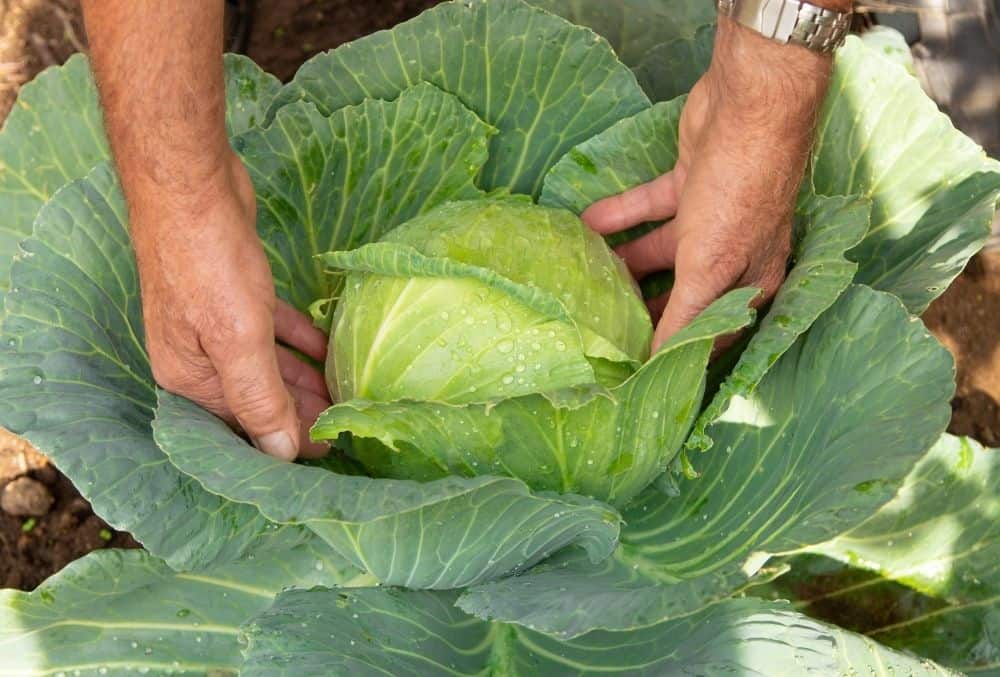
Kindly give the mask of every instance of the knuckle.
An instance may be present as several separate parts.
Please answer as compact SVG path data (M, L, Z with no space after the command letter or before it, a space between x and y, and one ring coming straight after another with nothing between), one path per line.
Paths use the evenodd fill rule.
M240 318L231 317L213 322L204 328L202 332L202 343L208 350L220 355L237 354L245 354L273 344L273 331L267 323L255 318Z

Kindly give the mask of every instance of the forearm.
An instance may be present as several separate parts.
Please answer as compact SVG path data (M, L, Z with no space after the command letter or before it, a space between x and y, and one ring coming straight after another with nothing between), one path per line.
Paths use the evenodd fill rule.
M199 209L199 202L212 199L207 194L232 155L225 132L225 104L222 62L222 1L170 0L159 2L135 2L131 0L83 0L84 16L110 144L133 222L148 223L157 212Z

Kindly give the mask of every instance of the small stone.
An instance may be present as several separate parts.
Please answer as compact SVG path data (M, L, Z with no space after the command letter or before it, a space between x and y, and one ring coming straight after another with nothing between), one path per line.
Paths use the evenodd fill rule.
M31 516L38 517L46 515L53 504L54 500L50 492L42 483L28 477L20 477L7 484L0 496L0 507L8 514L14 516Z

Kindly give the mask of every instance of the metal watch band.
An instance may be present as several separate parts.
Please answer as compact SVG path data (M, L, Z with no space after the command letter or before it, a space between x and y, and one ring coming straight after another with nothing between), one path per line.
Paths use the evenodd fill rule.
M851 12L841 12L822 8L802 0L718 0L717 5L719 12L775 41L799 45L820 53L830 53L842 43L850 27Z

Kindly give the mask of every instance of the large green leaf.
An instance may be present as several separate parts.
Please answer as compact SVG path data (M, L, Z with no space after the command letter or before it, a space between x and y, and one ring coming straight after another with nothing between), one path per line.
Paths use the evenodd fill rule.
M226 105L226 128L229 136L234 137L262 124L273 99L281 87L280 81L274 76L262 70L252 59L238 54L225 54L224 59L224 70Z
M813 617L868 636L881 643L926 657L969 675L996 675L1000 666L996 638L996 598L964 603L950 603L944 599L927 595L892 579L819 555L803 554L781 559L780 566L788 572L771 581L748 588L746 594L767 599L791 600L796 609Z
M735 397L725 415L708 430L717 444L713 453L696 455L692 461L701 478L684 482L675 498L650 489L625 511L621 545L613 558L598 568L571 556L535 572L474 588L460 601L463 608L478 615L518 622L526 618L536 629L575 635L593 628L628 629L688 611L744 584L769 555L793 551L828 540L859 524L886 502L922 452L931 446L949 420L953 365L949 355L893 296L857 286L850 288L774 366L751 397ZM608 588L617 590L621 603L608 604ZM564 599L560 590L573 588L575 595ZM566 613L566 599L573 600L574 612Z
M851 36L837 54L832 83L820 117L812 159L811 185L813 191L827 195L861 195L873 201L872 224L866 237L850 256L860 264L857 281L899 295L911 312L920 312L939 295L986 240L1000 192L1000 163L988 161L982 149L955 128L902 65Z
M215 493L258 506L262 513L277 523L306 525L353 563L383 582L415 588L453 588L480 582L524 569L568 544L581 544L595 561L605 558L615 546L620 516L602 503L571 495L531 494L525 484L515 479L492 477L448 478L428 483L339 475L322 468L284 463L261 453L235 435L223 422L182 398L162 392L154 428L155 439L173 463Z
M351 581L356 572L319 542L195 574L176 573L159 560L140 550L99 550L71 563L32 592L0 590L0 675L192 674L235 673L241 663L237 633L240 625L269 606L277 592L292 586L337 585Z
M1000 455L971 439L945 435L924 457L909 476L897 496L872 517L854 529L810 550L850 563L858 567L871 569L929 595L958 600L989 599L997 601L1000 590Z
M426 83L404 90L394 102L368 100L325 117L312 104L300 103L283 107L268 128L243 135L234 142L252 176L258 199L258 229L267 250L278 293L303 310L315 300L329 297L333 289L317 255L332 250L349 249L377 239L391 228L442 202L479 196L474 180L486 159L487 142L493 131L455 98Z
M365 457L366 466L379 468L379 476L419 476L419 468L426 467L424 479L450 474L473 475L491 472L522 478L533 488L591 495L619 506L627 503L663 471L679 449L693 421L705 384L705 371L714 337L738 330L753 320L748 305L757 290L744 289L731 292L710 306L627 381L602 393L588 387L577 391L534 394L489 402L458 405L407 400L383 402L348 401L324 411L312 432L318 439L335 439L348 430L356 437L377 439L382 445L375 458Z
M1000 597L1000 455L969 439L945 435L924 457L907 478L898 495L871 518L849 532L810 549L861 569L874 570L880 577L867 577L856 571L818 565L801 558L792 558L793 573L777 582L776 587L811 613L847 615L845 620L889 645L905 648L970 673L1000 670L1000 645L996 638ZM871 611L878 606L892 610L891 615Z
M247 642L241 674L249 676L335 674L370 675L502 675L506 676L620 674L632 675L803 674L939 675L948 673L929 662L912 658L790 611L787 606L753 599L727 601L683 618L627 632L594 632L573 640L561 640L515 626L478 621L453 607L454 593L367 588L348 590L301 590L282 593L273 606L245 625L241 636Z
M0 221L0 291L7 290L9 269L19 241L31 234L32 223L41 206L63 185L86 174L95 164L109 157L94 85L86 58L77 54L60 67L47 69L23 87L0 133L0 199L3 205Z
M565 208L579 214L594 202L649 181L672 169L678 157L678 125L685 98L659 103L630 117L620 120L603 132L584 141L573 148L557 162L545 177L540 203Z
M263 545L261 538L282 549L304 538L302 530L280 529L278 541L254 506L233 504L202 490L193 480L179 473L153 443L150 424L156 402L154 384L144 345L137 272L125 225L125 205L111 168L101 164L86 178L70 184L42 208L35 225L35 235L22 244L23 252L11 269L12 286L5 299L5 314L0 332L0 425L26 438L53 460L108 523L134 534L150 551L177 567L199 567L233 558Z
M689 92L698 80L708 69L712 56L715 38L715 25L713 23L700 26L693 35L678 37L659 44L648 50L633 68L639 82L643 89L653 101L667 101Z
M677 39L690 38L700 27L714 23L716 13L713 4L692 0L618 0L611 2L604 0L528 0L529 3L557 14L578 25L586 26L607 39L623 62L634 70L646 59L648 54L664 43Z
M87 59L82 55L74 55L64 65L48 69L22 88L17 100L0 133L0 198L3 204L3 215L0 219L0 292L7 289L10 262L17 250L17 243L31 234L31 227L38 210L61 187L73 180L82 177L97 164L110 158L97 99L97 94ZM231 135L241 133L261 120L279 86L279 82L244 56L225 55L226 115L227 129Z
M327 114L347 105L359 103L366 98L394 99L406 88L425 80L458 97L462 102L500 132L490 141L490 152L480 180L484 189L509 188L515 192L537 195L545 172L560 156L577 143L596 134L614 122L649 106L633 75L593 33L517 0L465 0L443 3L390 30L376 33L317 56L303 65L275 103L276 107L297 99L310 101Z

